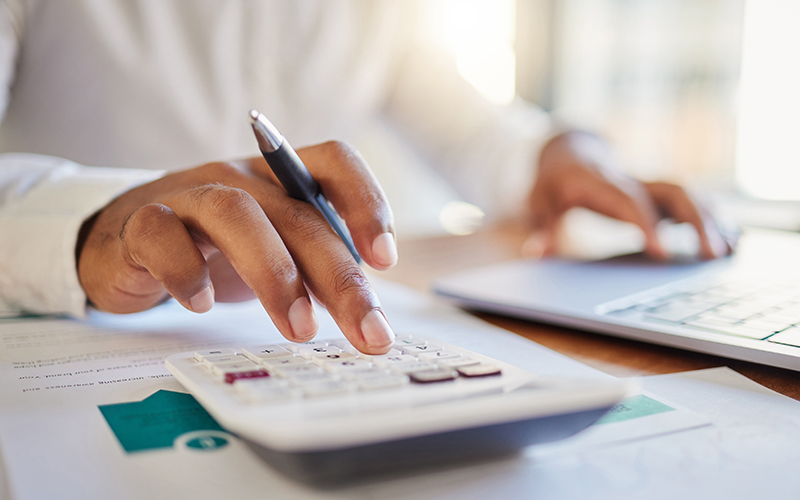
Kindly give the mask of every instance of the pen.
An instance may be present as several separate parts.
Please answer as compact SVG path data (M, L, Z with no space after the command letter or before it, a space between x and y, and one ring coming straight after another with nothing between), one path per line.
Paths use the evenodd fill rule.
M310 203L319 211L345 244L357 263L361 264L361 258L357 251L349 233L343 225L339 217L323 194L319 185L314 179L293 148L264 115L255 110L250 110L250 119L261 153L280 182L286 190L290 197Z

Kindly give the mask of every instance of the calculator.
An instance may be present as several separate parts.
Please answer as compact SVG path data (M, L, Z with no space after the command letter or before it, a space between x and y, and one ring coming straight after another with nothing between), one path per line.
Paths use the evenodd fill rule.
M400 335L389 353L377 356L360 353L345 339L314 340L310 342L232 347L176 354L166 358L167 369L226 430L240 437L273 467L297 478L314 482L338 480L382 471L421 467L484 457L509 455L526 446L566 438L591 425L632 390L630 383L619 381L571 380L545 377L428 336Z

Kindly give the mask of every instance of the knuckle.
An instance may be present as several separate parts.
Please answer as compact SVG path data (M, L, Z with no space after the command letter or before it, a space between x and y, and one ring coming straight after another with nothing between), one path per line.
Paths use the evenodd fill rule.
M355 294L359 294L364 290L369 288L369 284L365 275L361 272L360 268L344 263L340 263L334 266L332 275L332 288L338 295Z
M238 218L245 214L249 214L258 209L259 205L253 197L244 190L217 184L199 186L193 189L193 195L196 202L211 216L217 218Z
M688 198L688 193L681 185L665 182L658 182L652 184L662 196L669 200L684 198Z
M357 150L354 147L343 141L336 140L332 140L321 144L321 146L326 155L335 158L348 158L357 154Z
M285 206L279 217L281 226L289 233L295 235L301 239L309 241L315 241L328 231L328 227L320 221L314 209L308 205L299 203L290 203Z
M198 167L198 169L203 178L218 180L228 179L232 177L237 176L241 173L235 166L230 163L220 162L214 162Z
M292 284L300 279L299 271L293 261L287 256L282 255L280 256L276 256L268 265L274 280L281 283Z
M335 140L321 144L322 154L328 164L337 166L337 168L360 173L361 175L371 171L358 150L346 142Z
M140 207L130 214L124 222L120 231L119 237L123 240L128 237L132 237L136 238L146 236L159 230L162 226L161 222L173 212L170 208L162 204L148 204Z
M683 187L677 184L665 183L663 186L669 196L674 197L686 197L687 193Z

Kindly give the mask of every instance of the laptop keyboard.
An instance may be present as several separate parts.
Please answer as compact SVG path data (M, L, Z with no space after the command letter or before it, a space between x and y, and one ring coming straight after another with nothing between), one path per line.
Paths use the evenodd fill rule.
M721 281L717 278L709 278L700 281L662 287L600 305L595 310L600 314L622 317L637 317L644 321L681 326L693 329L714 332L800 347L800 285L785 283L763 284L745 281Z

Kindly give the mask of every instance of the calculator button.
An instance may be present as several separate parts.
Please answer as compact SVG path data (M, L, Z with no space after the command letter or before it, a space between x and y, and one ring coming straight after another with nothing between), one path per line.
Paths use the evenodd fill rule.
M444 369L452 368L453 369L474 365L478 365L481 361L471 358L452 358L450 359L443 359L437 361L438 366Z
M361 377L354 380L360 390L370 391L377 390L389 389L403 386L409 384L409 377L405 375L393 374L379 374L371 376Z
M414 372L432 370L436 370L438 369L436 365L430 363L415 361L411 362L399 363L388 366L393 371L403 374L409 374Z
M222 376L226 373L230 373L250 371L259 369L258 365L242 357L242 361L219 363L213 364L209 367L215 375Z
M268 359L275 359L292 357L293 353L283 347L276 345L264 345L260 346L253 346L242 348L242 354L254 362L259 363L263 360Z
M306 373L320 373L323 371L318 367L309 363L297 364L274 367L276 368L269 370L279 376L287 377L291 375Z
M260 368L256 370L247 371L239 372L226 372L224 375L224 381L229 384L232 384L238 381L248 379L256 379L260 378L269 377L268 373Z
M294 353L298 353L302 349L308 347L323 347L328 345L328 341L318 340L314 340L309 342L301 343L293 343L281 344L280 346Z
M495 365L487 364L476 364L478 365L465 366L457 368L458 373L465 377L471 378L480 377L499 375L501 374L501 369Z
M359 357L369 360L374 361L378 359L383 359L387 357L397 356L403 353L397 349L392 348L389 352L381 355L371 355L359 353Z
M439 351L431 352L424 352L419 354L418 357L420 360L436 362L437 360L444 359L460 358L463 356L460 352L444 350Z
M380 368L371 367L369 368L363 368L346 371L342 371L337 374L341 375L345 379L353 381L356 381L362 378L366 378L392 374L392 372L386 369Z
M358 352L356 348L346 339L338 339L334 340L327 340L328 344L332 346L336 346L345 352L349 352L353 354L357 354Z
M323 367L327 364L331 362L345 361L350 360L357 360L356 356L350 353L344 352L336 354L320 354L313 357L311 361L316 364Z
M296 389L289 388L288 386L257 386L248 387L244 392L245 398L252 403L261 403L294 399L300 398L302 394Z
M203 361L205 357L209 356L232 355L236 355L236 350L229 348L223 348L221 349L208 350L198 351L195 352L195 359L199 361Z
M409 362L413 362L417 361L415 357L403 354L400 355L374 358L373 357L373 361L376 366L380 366L382 367L389 368L393 365L400 363Z
M317 355L334 354L340 354L343 352L340 348L333 346L312 346L310 347L305 347L299 350L298 353L300 356L306 359L311 359Z
M212 368L215 364L244 361L248 361L242 356L237 355L223 355L205 356L202 361L206 367Z
M235 389L242 393L246 393L253 390L269 389L288 388L290 384L285 380L272 377L264 377L260 378L238 379L233 384Z
M312 383L335 381L341 379L337 376L322 372L297 372L293 373L288 373L286 377L289 382L295 385L300 385L300 386Z
M417 355L424 352L435 352L444 350L444 348L440 346L432 344L418 344L420 345L405 346L400 349L406 354L411 355Z
M247 363L232 363L225 365L215 365L211 372L221 380L226 380L229 374L243 373L248 372L263 371L259 366L249 362Z
M336 380L334 381L327 381L304 384L300 387L306 397L320 397L346 394L354 391L354 387L350 384L340 380Z
M457 373L452 370L437 369L431 370L413 372L409 374L412 381L416 383L433 383L453 380L457 377Z
M265 366L269 370L280 367L299 365L304 365L308 364L307 360L299 357L293 357L289 358L265 359L261 361L261 365Z
M396 337L394 344L400 348L407 346L422 345L428 344L426 340L420 339L415 339L409 336L410 337Z
M332 373L341 373L366 369L371 369L373 365L369 361L362 359L352 358L350 359L329 361L324 364L324 369Z

